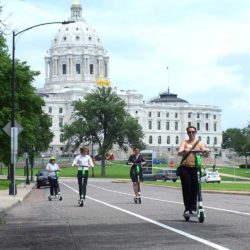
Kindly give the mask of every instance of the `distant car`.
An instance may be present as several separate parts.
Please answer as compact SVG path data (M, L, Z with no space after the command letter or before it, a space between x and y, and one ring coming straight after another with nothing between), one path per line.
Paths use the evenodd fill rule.
M36 177L37 175L37 188L40 188L42 186L49 186L48 173L49 172L45 169L40 169L37 174Z
M176 169L166 169L158 171L155 175L156 177L156 179L165 181L169 180L175 182L177 181L178 177L176 174Z
M220 183L221 179L221 178L218 172L208 172L203 176L201 177L201 181L203 182L210 183L208 182L212 183L216 182Z
M154 158L153 160L153 164L160 164L161 162L161 160L157 159Z
M157 179L156 180L156 175L154 174L143 174L143 181L156 181Z

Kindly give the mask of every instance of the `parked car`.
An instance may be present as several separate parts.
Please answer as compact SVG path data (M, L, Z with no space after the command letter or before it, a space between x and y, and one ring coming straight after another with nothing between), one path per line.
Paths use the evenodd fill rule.
M221 179L221 178L218 172L217 171L215 172L206 172L206 174L205 175L201 177L201 181L204 182L208 183L211 182L213 183L216 182L220 183Z
M176 169L163 169L165 170L160 170L155 174L156 178L157 179L165 181L170 180L174 182L177 182L175 181L179 178L178 177L176 174Z
M40 188L42 186L49 186L48 175L48 171L45 169L40 169L36 175L37 177L36 181L37 183L37 188Z
M143 181L156 181L156 175L154 174L143 174Z
M154 158L153 160L153 164L161 164L161 160Z

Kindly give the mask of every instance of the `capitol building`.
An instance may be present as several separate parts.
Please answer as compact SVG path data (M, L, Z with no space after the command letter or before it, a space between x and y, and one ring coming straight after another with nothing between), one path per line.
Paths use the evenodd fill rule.
M93 27L87 23L82 14L82 7L79 0L73 0L71 7L71 16L68 21L75 21L61 26L55 35L50 48L45 58L45 83L44 87L37 90L38 94L44 99L45 103L44 111L51 117L51 131L55 134L50 146L50 152L54 154L63 154L65 146L61 129L65 124L70 124L74 119L74 113L72 105L73 101L81 99L87 94L97 87L98 79L102 78L110 80L109 63L110 58L103 46L99 35ZM214 150L220 148L222 141L221 116L221 111L220 107L209 105L194 105L183 99L179 98L177 94L171 93L169 89L148 101L144 101L143 95L134 90L123 90L112 86L113 90L127 103L127 110L138 122L142 127L145 136L143 140L147 147L147 149L154 150L158 156L163 155L175 155L181 141L186 138L186 126L193 125L197 127L199 137L207 146Z

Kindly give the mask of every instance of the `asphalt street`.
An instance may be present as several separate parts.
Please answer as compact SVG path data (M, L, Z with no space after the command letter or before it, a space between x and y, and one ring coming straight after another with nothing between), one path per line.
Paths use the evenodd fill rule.
M77 203L78 199L78 190L76 178L66 179L60 179L61 190L63 195L63 201L56 200L48 201L49 188L33 189L29 196L21 203L9 210L6 219L6 224L0 225L0 249L177 249L233 249L238 250L250 248L250 196L239 195L203 193L206 217L204 223L199 223L197 218L192 218L187 223L182 216L183 210L181 190L149 185L142 185L142 204L133 203L132 188L131 182L116 182L104 179L89 179L86 202L84 207L79 207Z

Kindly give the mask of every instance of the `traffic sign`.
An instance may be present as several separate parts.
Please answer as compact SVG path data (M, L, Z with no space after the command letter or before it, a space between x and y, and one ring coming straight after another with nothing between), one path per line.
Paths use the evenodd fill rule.
M9 121L3 128L3 129L7 135L8 134L11 138L11 122ZM14 127L17 127L18 129L18 136L23 130L22 126L15 121L14 123Z

